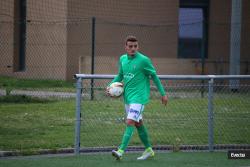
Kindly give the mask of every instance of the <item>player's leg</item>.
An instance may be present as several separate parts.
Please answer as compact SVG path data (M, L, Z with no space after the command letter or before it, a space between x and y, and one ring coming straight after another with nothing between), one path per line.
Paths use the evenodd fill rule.
M147 129L143 123L143 122L141 119L140 122L135 124L136 127L138 132L139 137L143 144L144 144L145 148L146 149L150 147L152 147L150 141L150 140Z
M133 132L135 127L134 126L135 122L133 120L127 119L126 123L127 121L127 123L124 133L121 144L119 147L119 149L117 151L113 150L112 153L113 156L116 157L117 160L120 160L128 145L131 138L132 138Z
M126 105L125 107L127 114L126 125L127 123L122 140L122 142L118 150L117 151L113 150L112 153L113 156L117 158L116 159L120 160L122 156L128 145L131 138L132 137L136 122L139 122L139 119L141 115L142 108L143 108L141 104L135 104L137 105L132 104L130 105Z
M140 138L145 147L145 151L143 152L142 156L141 156L136 159L140 160L144 160L149 158L154 157L154 152L151 145L150 140L147 129L143 123L142 119L138 122L140 123L136 123L135 125L138 131L139 138Z

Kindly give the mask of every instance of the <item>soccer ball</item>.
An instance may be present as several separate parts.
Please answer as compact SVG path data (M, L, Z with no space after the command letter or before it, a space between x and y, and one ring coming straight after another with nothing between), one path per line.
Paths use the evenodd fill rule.
M109 87L109 92L110 96L114 97L118 97L121 96L124 90L123 88L123 84L120 82L116 82L112 83Z

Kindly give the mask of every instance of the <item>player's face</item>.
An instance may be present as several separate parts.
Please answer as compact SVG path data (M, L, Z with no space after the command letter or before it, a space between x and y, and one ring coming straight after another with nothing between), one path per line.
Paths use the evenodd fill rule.
M128 41L125 46L125 49L128 55L133 55L138 51L139 47L138 46L138 42L134 42Z

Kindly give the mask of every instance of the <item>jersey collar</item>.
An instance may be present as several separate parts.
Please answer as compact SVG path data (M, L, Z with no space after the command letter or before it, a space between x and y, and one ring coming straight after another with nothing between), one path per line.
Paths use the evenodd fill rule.
M133 59L137 56L138 52L137 52L133 55L135 56L131 56L127 54L128 61L129 60Z

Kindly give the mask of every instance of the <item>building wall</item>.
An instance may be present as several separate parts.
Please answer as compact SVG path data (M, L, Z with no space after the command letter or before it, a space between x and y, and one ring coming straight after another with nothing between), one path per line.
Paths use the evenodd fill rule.
M242 8L243 12L242 13L242 27L241 44L241 58L240 58L242 62L241 64L243 64L241 67L241 74L250 74L250 40L249 36L250 37L250 2L249 0L243 0L243 4Z
M66 45L67 37L67 30L65 22L67 18L67 0L52 0L35 1L27 1L28 10L27 11L27 18L29 21L27 25L27 32L26 47L27 45L26 54L26 63L27 69L24 73L22 72L23 75L32 77L33 78L37 78L44 79L42 78L51 79L66 79L65 75L66 67L66 55L67 43Z
M230 31L231 23L231 0L229 4L227 0L222 0L218 1L214 0L211 0L210 3L209 27L208 56L208 62L206 66L208 74L229 74L230 47L230 39L231 29ZM250 32L250 24L248 20L250 19L250 2L247 0L242 0L242 18L241 41L241 53L240 57L241 65L241 74L249 74L250 66L250 62L246 63L250 60L250 50L248 49L250 46L250 41L248 37Z
M0 8L8 9L5 13L10 14L6 18L6 22L3 22L0 29L1 37L5 44L0 46L1 54L0 58L1 72L2 75L7 75L26 78L49 79L66 79L66 54L67 28L65 22L67 18L67 0L55 0L31 1L27 0L26 44L25 57L25 71L19 71L14 68L14 64L17 63L19 54L18 47L18 40L14 39L14 33L19 33L14 31L14 24L17 28L20 23L18 17L14 23L14 4L15 0L9 1L6 0L1 2ZM53 9L60 9L58 13ZM5 19L4 15L3 19ZM2 15L1 20L2 22Z
M75 68L68 68L68 78L72 77L72 71L79 71L79 66L75 66L75 64L80 65L80 73L91 73L90 65L91 65L92 46L91 39L91 26L92 18L96 17L95 40L95 73L107 74L115 74L117 71L117 62L120 55L124 53L124 40L127 35L133 34L139 39L140 51L147 55L153 59L160 59L166 61L170 60L176 57L177 51L177 38L178 34L177 23L178 14L177 10L179 5L177 0L166 1L166 0L153 1L149 0L143 1L142 0L134 1L130 0L126 1L105 1L99 0L87 1L76 0L68 2L68 20L77 20L77 18L86 18L86 20L82 20L80 24L73 24L68 25L70 28L68 32L68 43L81 43L81 46L71 45L68 48L68 64ZM159 62L155 62L158 70L162 73L170 72L167 66Z
M56 79L71 80L74 73L91 73L92 39L92 18L95 17L95 73L104 74L115 74L117 71L117 62L120 55L124 53L124 38L128 35L132 34L138 36L140 47L140 51L149 56L152 60L159 74L201 74L201 65L198 59L181 59L177 58L178 39L178 16L179 0L160 0L156 1L148 0L127 1L115 0L104 1L102 0L45 0L39 1L27 0L27 26L26 49L26 70L23 72L14 72L14 64L17 53L16 47L18 43L14 40L14 0L1 0L0 10L7 15L0 15L1 22L0 31L2 42L0 46L1 55L0 58L0 71L1 75L10 75L20 77L47 79L51 78ZM227 0L210 0L208 39L208 58L206 62L205 70L206 74L228 74L228 67L230 51L230 29L231 3ZM250 27L249 18L250 14L249 10L250 2L247 0L243 0L241 61L249 61L250 50L248 49L250 45L249 32ZM247 73L247 65L242 64L242 74Z
M232 2L228 3L228 0L223 0L219 1L214 0L210 1L209 21L208 42L208 62L206 66L206 70L208 74L218 74L223 71L224 72L228 71L228 66L225 62L229 62L230 48L230 33L231 7L231 3Z
M152 1L139 1L133 2L134 7L129 6L132 2L111 1L107 4L102 1L79 1L75 0L71 5L69 13L69 18L79 17L80 16L89 18L90 23L92 17L96 16L96 30L95 73L116 73L117 67L117 63L119 56L124 52L123 47L123 41L125 36L129 34L134 34L140 39L140 50L151 58L157 69L160 74L201 74L201 64L198 59L181 59L177 58L178 28L178 14L179 0L165 1L157 1L157 4ZM211 0L210 2L208 38L208 47L207 51L208 57L206 60L205 71L206 74L228 74L229 67L230 45L230 38L231 2L224 0L219 1ZM86 47L82 46L75 55L82 57L74 60L80 60L79 64L81 73L90 73L91 55L91 42L86 42ZM244 46L242 45L242 55L241 60L246 62L249 51L247 50L248 42L246 41L247 27L250 25L246 23L243 25L242 36ZM119 23L141 24L144 25L150 24L157 25L166 25L161 28L149 27L143 27L136 28L132 26L107 24L106 20ZM247 20L249 5L247 1L243 0L243 20ZM91 34L91 27L87 27L88 34ZM91 41L91 36L87 36L87 40ZM242 65L243 69L247 68L244 63ZM245 74L245 69L241 74Z
M14 16L13 18L14 12L14 0L1 0L0 5L0 12L4 14L0 15L0 22L1 20L0 27L0 74L3 75L11 75L13 70L13 59L14 49L13 51L14 45L14 33L13 35L14 29L13 23L14 21Z

